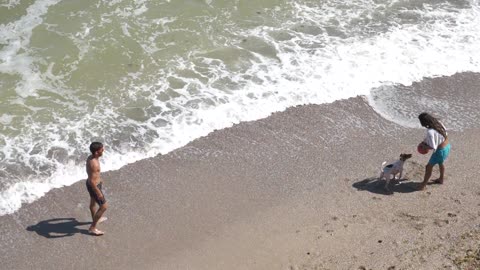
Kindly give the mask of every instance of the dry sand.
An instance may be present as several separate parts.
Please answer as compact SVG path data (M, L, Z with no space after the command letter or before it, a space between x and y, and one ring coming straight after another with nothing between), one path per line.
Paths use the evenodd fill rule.
M416 145L424 137L424 129L403 127L387 120L376 113L361 96L325 105L299 106L258 121L243 123L212 133L168 154L130 164L117 171L103 173L109 207L106 213L109 219L98 226L107 233L99 238L86 234L89 226L88 196L83 181L72 186L54 190L34 203L24 206L14 214L0 217L0 269L233 269L470 269L478 269L478 241L480 234L478 163L480 152L478 127L449 132L452 150L447 164L445 185L429 185L425 191L416 191L417 183L421 182L428 157L415 152ZM392 183L393 195L382 191L383 183L377 180L382 161L394 161L403 152L413 153L414 157L405 164L405 180ZM448 87L451 81L476 93L480 76L476 74L461 74L452 77L433 80ZM434 168L434 177L438 176L438 168ZM467 78L469 83L462 84L462 78Z

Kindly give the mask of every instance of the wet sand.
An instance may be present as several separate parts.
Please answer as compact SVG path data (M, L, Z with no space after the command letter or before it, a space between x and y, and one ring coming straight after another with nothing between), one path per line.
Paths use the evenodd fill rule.
M298 106L257 121L242 123L227 129L216 131L168 154L130 164L117 171L102 173L109 207L106 213L109 219L98 226L107 233L98 238L87 234L90 220L88 206L89 199L83 181L68 187L53 190L36 202L24 206L14 214L0 217L0 269L301 269L456 269L473 265L478 247L480 216L478 199L480 192L477 177L480 157L479 128L473 125L463 130L449 132L452 149L448 162L445 185L429 185L425 191L416 191L417 184L422 181L424 168L429 156L415 153L416 146L423 138L425 129L404 127L387 120L372 109L362 96L329 104ZM377 180L382 161L395 161L402 152L415 154L405 165L405 179L392 183L393 195L383 191L383 182ZM451 89L452 85L475 93L480 79L478 74L467 73L432 80L438 88ZM433 178L438 177L438 169L434 168Z

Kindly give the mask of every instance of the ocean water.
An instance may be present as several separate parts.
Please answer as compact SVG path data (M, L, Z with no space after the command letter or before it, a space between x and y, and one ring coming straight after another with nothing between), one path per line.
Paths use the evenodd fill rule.
M398 85L409 85L426 77L443 76L465 71L480 72L480 0L474 0L264 0L260 1L232 0L89 0L78 1L57 0L0 0L0 215L12 213L24 203L32 202L53 188L69 185L86 177L84 163L90 142L97 140L105 143L106 151L102 163L102 171L117 169L128 163L168 152L217 129L229 127L236 123L263 118L274 112L302 104L319 104L394 88L401 91ZM395 122L395 114L388 115Z

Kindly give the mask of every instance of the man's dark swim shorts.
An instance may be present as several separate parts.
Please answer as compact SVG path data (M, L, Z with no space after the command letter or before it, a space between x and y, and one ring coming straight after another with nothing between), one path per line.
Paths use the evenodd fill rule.
M97 186L101 193L103 198L101 200L94 191L92 187L89 183L90 182L86 181L86 186L91 198L93 198L97 203L97 204L101 206L102 205L106 203L106 200L104 195L102 191L102 183L99 183Z

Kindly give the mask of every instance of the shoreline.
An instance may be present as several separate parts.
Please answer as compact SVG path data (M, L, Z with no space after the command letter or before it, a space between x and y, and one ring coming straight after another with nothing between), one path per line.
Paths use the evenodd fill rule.
M455 258L474 245L473 236L463 239L464 235L476 230L480 220L476 207L480 190L474 178L480 156L477 128L449 132L453 149L447 165L445 185L429 185L426 191L416 191L414 186L422 180L424 166L429 157L414 153L417 144L423 137L424 129L405 128L383 118L370 107L362 96L328 104L297 106L256 121L243 123L211 133L167 154L129 164L119 170L102 173L110 207L105 214L110 219L99 227L107 233L101 237L86 236L86 231L89 225L88 196L82 180L69 187L52 190L45 196L10 215L0 217L1 226L0 247L3 266L7 269L43 269L53 265L59 269L83 269L89 267L109 269L360 269L386 269L394 266L398 269L455 269ZM395 160L401 152L411 152L415 156L404 166L407 180L393 187L394 195L384 195L377 180L381 162ZM434 81L460 83L457 75L446 78L428 79ZM467 73L459 75L478 80L480 75ZM432 179L439 173L436 167Z

